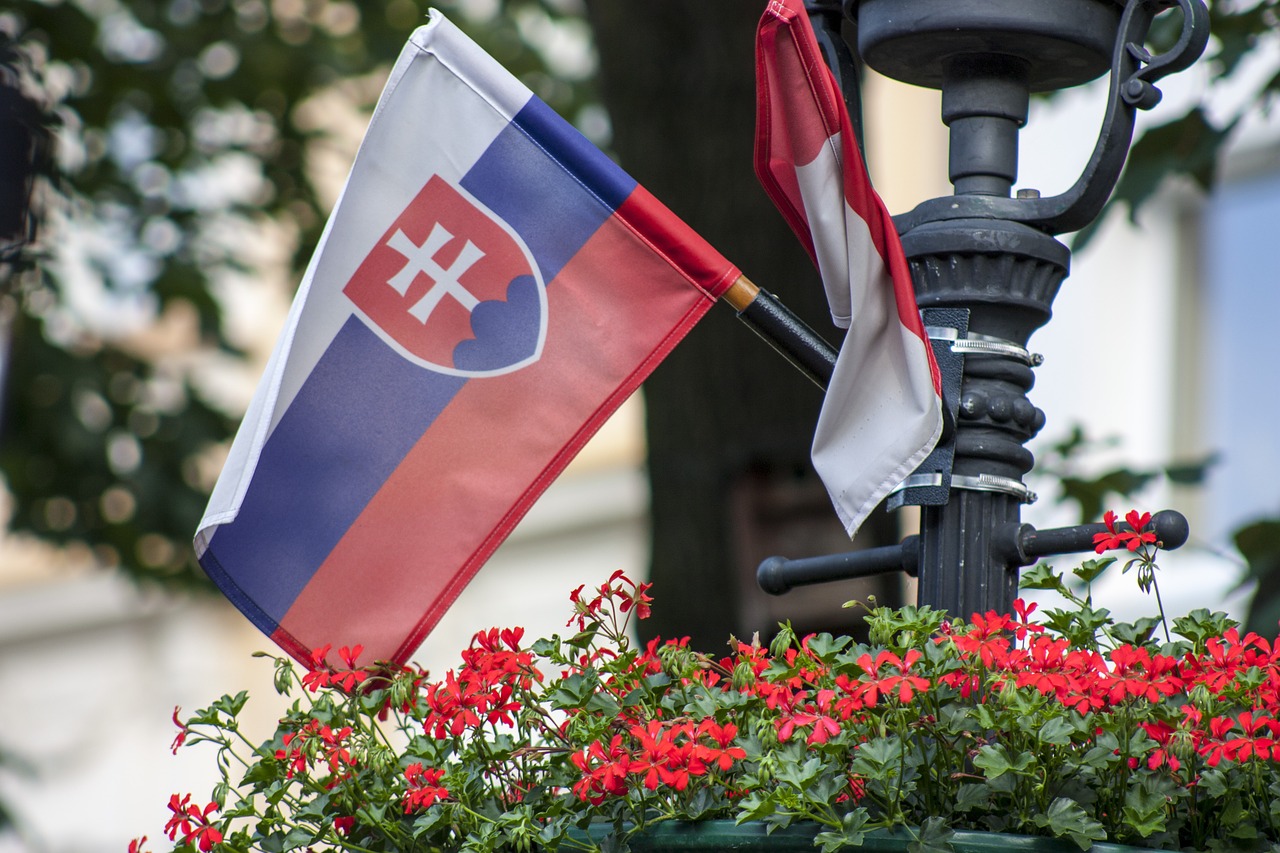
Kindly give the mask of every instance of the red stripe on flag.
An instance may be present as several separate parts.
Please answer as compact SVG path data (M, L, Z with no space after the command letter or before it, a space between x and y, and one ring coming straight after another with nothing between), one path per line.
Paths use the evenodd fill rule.
M635 235L617 218L611 218L548 286L549 327L543 354L537 363L504 377L471 380L433 424L342 539L285 616L275 640L295 653L320 638L335 645L365 645L364 660L408 658L481 566L570 459L714 302L653 252L637 250ZM652 214L652 207L638 198L638 209L619 209L619 216L636 221ZM738 272L720 257L724 278L726 288Z
M716 249L642 186L638 185L624 204L619 207L615 215L626 223L651 249L667 259L673 267L684 272L690 281L714 299L718 299L735 281L739 273Z

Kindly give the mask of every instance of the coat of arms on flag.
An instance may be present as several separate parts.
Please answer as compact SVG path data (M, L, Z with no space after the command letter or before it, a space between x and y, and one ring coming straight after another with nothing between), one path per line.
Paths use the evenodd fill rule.
M516 232L466 191L434 174L405 210L392 222L343 290L375 330L407 357L427 368L454 375L479 377L503 374L531 364L540 356L547 328L545 284L533 256Z

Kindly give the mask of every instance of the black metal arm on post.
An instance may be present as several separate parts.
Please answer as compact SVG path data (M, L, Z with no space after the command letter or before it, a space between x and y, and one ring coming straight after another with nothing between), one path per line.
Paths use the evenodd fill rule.
M1029 524L1007 525L995 532L994 546L1010 564L1025 566L1034 564L1038 558L1092 550L1095 534L1107 532L1106 524L1095 523L1039 531ZM1174 550L1184 545L1189 537L1189 524L1185 516L1174 510L1164 510L1154 514L1151 520L1159 547L1164 550ZM1131 531L1128 523L1119 523L1116 528Z
M917 575L920 553L920 536L913 535L904 538L901 544L838 554L793 560L778 556L767 558L757 568L757 582L762 590L773 595L781 595L798 586L852 579L895 571L903 571L912 576ZM1008 564L1022 566L1033 565L1039 558L1094 550L1094 535L1108 531L1105 524L1096 523L1041 530L1027 524L1011 524L1000 527L993 533L993 547ZM1185 516L1174 510L1164 510L1154 514L1151 520L1159 548L1173 551L1185 544L1189 536L1189 525ZM1122 522L1116 528L1131 532L1131 526Z
M794 587L870 576L895 571L903 571L914 577L916 573L919 551L917 535L905 537L900 544L838 554L793 560L778 556L768 558L759 565L757 572L757 582L762 590L773 595L784 594Z

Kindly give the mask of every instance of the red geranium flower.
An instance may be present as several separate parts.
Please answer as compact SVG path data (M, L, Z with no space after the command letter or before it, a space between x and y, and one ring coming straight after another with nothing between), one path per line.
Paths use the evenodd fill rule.
M175 706L172 717L174 724L178 727L179 731L175 737L171 745L171 752L176 755L179 748L185 743L188 732L186 725L179 719L180 706Z
M1143 544L1154 544L1158 541L1154 530L1147 530L1152 517L1150 512L1140 514L1135 510L1130 510L1125 517L1130 529L1124 530L1117 528L1117 515L1108 509L1104 516L1103 522L1108 530L1093 535L1095 550L1098 554L1123 547L1136 552Z

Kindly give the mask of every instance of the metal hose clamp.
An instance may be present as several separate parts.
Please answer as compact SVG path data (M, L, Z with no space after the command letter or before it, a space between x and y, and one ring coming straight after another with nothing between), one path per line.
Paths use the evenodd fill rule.
M926 326L925 331L931 340L951 341L952 352L1003 356L1017 359L1032 367L1037 367L1043 363L1043 356L1038 353L1031 353L1024 347L1010 341L992 336L971 332L961 337L957 329L935 326Z

